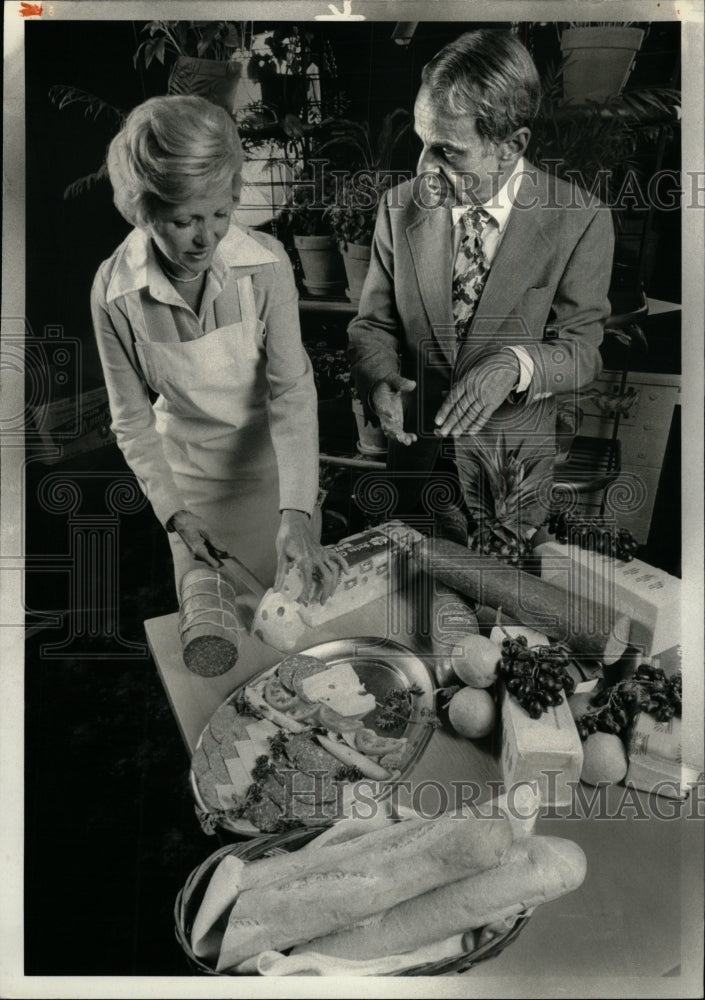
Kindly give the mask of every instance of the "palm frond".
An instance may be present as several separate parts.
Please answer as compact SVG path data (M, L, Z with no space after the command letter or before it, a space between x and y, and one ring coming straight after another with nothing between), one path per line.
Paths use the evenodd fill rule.
M73 105L84 105L84 117L95 119L102 115L114 118L118 125L122 125L127 115L125 111L116 107L103 99L82 89L67 85L53 85L49 90L49 98L60 110Z
M63 195L64 201L78 196L90 190L98 184L99 182L108 178L107 164L103 163L99 169L76 180L71 183L64 189Z

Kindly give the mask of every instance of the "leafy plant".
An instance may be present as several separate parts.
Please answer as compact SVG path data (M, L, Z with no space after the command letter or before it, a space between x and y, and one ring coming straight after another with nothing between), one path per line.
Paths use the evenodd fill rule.
M637 178L644 174L643 154L655 148L662 134L665 140L673 138L680 114L680 94L677 90L659 87L637 88L613 96L602 102L590 100L578 108L564 104L563 97L562 66L554 65L548 68L542 81L542 97L538 113L532 127L531 156L533 162L559 177L575 181L598 196L605 204L614 205L630 170Z
M334 178L326 171L319 171L310 165L301 169L289 193L285 207L277 219L277 231L280 239L287 240L294 236L309 236L332 235L332 228L326 210L333 203L335 192Z
M391 168L394 149L410 127L410 116L404 109L398 108L385 117L378 133L374 135L368 122L359 123L345 118L325 123L330 137L318 146L317 154L335 151L351 169L337 189L334 203L326 210L333 232L345 246L349 242L366 245L371 244L379 201L386 190L394 184L395 176Z
M135 68L141 60L147 69L155 59L163 65L168 54L226 61L232 59L243 44L244 30L234 22L224 21L168 21L157 20L148 23L142 31L148 35L138 46L133 59Z
M128 113L97 96L70 85L53 85L49 91L49 99L61 110L73 106L83 107L85 118L95 121L102 116L113 121L116 133L122 126ZM108 178L105 160L98 169L77 179L67 186L63 193L64 199L72 198L84 193L93 187L99 182Z

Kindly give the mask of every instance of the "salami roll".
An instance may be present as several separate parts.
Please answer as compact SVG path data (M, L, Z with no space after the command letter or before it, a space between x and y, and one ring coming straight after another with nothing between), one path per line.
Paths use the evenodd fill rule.
M240 950L235 935L227 933L224 948L233 962L243 961L254 953L248 950L254 940L268 941L274 950L282 950L334 931L427 891L497 865L511 844L511 828L507 816L485 817L459 817L445 816L404 829L390 828L387 836L376 838L374 847L361 836L354 852L343 857L321 858L313 869L306 870L273 885L256 887L241 892L231 912L230 919L234 928L247 926L250 932L256 927L257 935L247 934Z
M499 865L416 897L370 917L360 923L313 941L297 950L356 960L365 960L408 952L454 935L499 921L574 890L583 882L586 871L586 858L580 847L571 841L553 837L532 837L513 844Z

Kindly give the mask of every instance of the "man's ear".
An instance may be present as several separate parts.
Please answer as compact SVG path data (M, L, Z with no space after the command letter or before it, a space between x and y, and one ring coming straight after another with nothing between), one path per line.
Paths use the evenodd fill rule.
M530 130L526 127L521 127L513 132L504 140L500 144L500 154L502 159L509 160L515 160L524 154L528 145L531 134Z

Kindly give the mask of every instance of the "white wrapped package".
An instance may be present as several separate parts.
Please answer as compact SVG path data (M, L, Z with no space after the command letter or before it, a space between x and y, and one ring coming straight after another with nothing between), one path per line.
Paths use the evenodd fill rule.
M341 574L337 588L323 606L318 600L306 605L298 601L303 584L299 573L295 570L288 573L281 592L267 591L258 607L253 624L253 633L269 645L281 651L294 650L306 627L318 627L391 593L398 589L400 584L398 568L410 548L422 538L419 532L398 521L390 521L382 525L349 537L336 544L335 549L347 562L349 572Z

